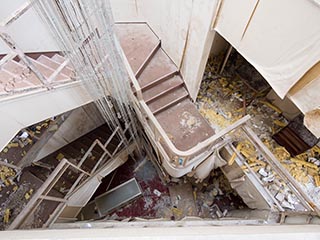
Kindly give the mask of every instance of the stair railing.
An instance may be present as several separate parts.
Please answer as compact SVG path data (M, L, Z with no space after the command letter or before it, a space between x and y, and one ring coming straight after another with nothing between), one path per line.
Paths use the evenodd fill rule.
M13 77L13 80L11 80L4 85L3 88L6 92L0 94L2 96L6 96L10 94L24 93L29 91L38 89L43 88L52 89L55 85L59 85L69 83L74 81L73 76L67 76L71 78L64 81L54 81L65 67L70 63L69 59L67 59L47 78L41 73L29 57L25 55L21 48L20 48L9 34L8 28L12 24L31 8L33 7L33 1L28 1L23 4L16 10L5 19L4 21L0 22L0 37L6 45L10 48L10 52L3 57L0 61L0 67L12 60L18 56L28 69L32 71L42 84L38 86L27 80L26 74L17 75L13 73L9 72ZM31 85L29 87L14 89L14 83L18 79L27 81ZM13 89L7 89L10 84Z
M108 148L114 138L117 137L117 133L120 131L120 127L117 127L109 137L104 144L98 139L96 139L85 153L77 165L70 162L66 159L64 157L42 185L32 197L24 208L20 213L13 221L8 228L9 230L16 229L22 226L27 219L36 209L41 203L44 200L52 201L61 203L50 216L45 225L47 225L55 221L55 220L63 210L67 203L69 198L72 194L74 192L81 187L81 182L84 182L85 178L88 178L94 175L95 172L109 160L114 158L114 157L119 151L124 142L120 141L116 147L112 152L109 152ZM53 196L49 196L48 194L66 171L68 168L72 168L80 172L78 178L76 179L71 187L63 198L58 198ZM96 146L100 147L103 151L100 157L96 162L92 169L88 170L84 170L82 167L85 161L91 157ZM125 132L128 128L123 131Z
M217 133L209 138L199 143L195 146L188 150L182 151L176 148L164 130L150 110L145 102L142 99L139 103L149 121L147 122L152 124L151 128L155 137L156 141L160 144L165 144L165 148L169 150L168 156L171 158L171 162L174 163L175 167L184 167L192 163L192 159L207 150L209 150L220 140L226 135L245 124L251 117L247 115L226 128Z
M87 176L91 176L91 174L78 167L67 160L67 159L63 158L54 170L47 179L31 198L25 207L13 221L7 229L10 230L18 228L22 226L30 215L34 213L37 208L42 202L44 200L52 201L57 202L67 202L66 197L62 198L52 196L48 195L55 185L66 171L67 169L72 168L82 173L80 175L69 190L68 192L72 192L79 182L81 178L85 175Z

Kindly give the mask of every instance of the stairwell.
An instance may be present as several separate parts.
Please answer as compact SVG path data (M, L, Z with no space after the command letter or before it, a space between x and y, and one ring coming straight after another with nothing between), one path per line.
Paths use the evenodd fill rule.
M11 197L12 203L7 203L11 210L11 220L7 226L1 226L8 229L35 228L47 227L58 219L61 214L67 215L63 211L73 209L71 216L68 219L73 221L77 214L90 198L100 183L101 178L108 174L127 160L129 153L133 151L133 147L123 150L124 145L122 140L118 140L117 129L112 132L107 125L103 125L83 136L39 161L35 164L22 170L19 183L22 187L26 185L30 189L28 193L30 197L21 196L17 190ZM75 197L75 202L73 195L80 193L81 197ZM87 190L89 186L90 191L85 194L82 192ZM66 219L60 216L60 221ZM80 200L83 204L78 204Z
M167 156L161 159L161 164L172 177L180 177L190 172L197 173L197 169L202 168L202 171L210 173L218 159L222 170L238 193L251 208L263 210L267 209L273 212L279 212L285 215L291 212L276 198L277 192L270 189L270 183L264 183L245 161L233 144L237 137L229 133L235 130L241 131L240 135L246 137L248 141L256 147L259 156L263 156L266 163L280 183L285 183L293 197L297 200L294 212L298 212L302 214L319 215L319 209L308 196L282 166L275 157L264 145L247 123L250 117L246 116L220 132L216 133L199 113L191 99L184 85L184 81L177 68L161 47L161 42L146 23L118 23L116 27L116 32L122 47L138 85L133 84L133 88L142 110L144 103L147 108L145 112L150 110L150 114L146 114L145 129L150 125L153 140L158 149L163 149L162 154ZM225 164L231 159L236 162ZM168 142L172 142L173 146L168 146ZM192 151L198 147L198 151ZM280 189L285 188L281 184ZM223 157L219 154L223 152ZM175 148L176 152L171 150ZM163 140L167 137L167 141Z
M0 141L0 147L1 151L3 148L19 130L46 119L63 113L93 101L83 87L82 83L76 80L73 69L69 66L69 61L57 53L32 53L25 56L35 68L37 72L46 79L47 84L43 84L36 73L18 57L6 59L6 56L2 56L0 73L0 106L1 118L0 123L3 129L2 135Z

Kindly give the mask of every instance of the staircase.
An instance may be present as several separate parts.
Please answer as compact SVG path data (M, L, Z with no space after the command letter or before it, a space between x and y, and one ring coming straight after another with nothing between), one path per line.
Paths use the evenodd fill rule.
M2 117L0 121L3 130L0 141L0 151L6 145L19 130L48 118L58 115L88 103L92 101L80 82L75 79L73 70L69 64L69 61L57 53L34 53L25 55L26 59L34 66L35 72L17 56L11 59L4 55L0 61L0 112ZM46 82L40 80L39 75L43 76Z
M44 87L41 81L36 75L35 73L31 71L29 67L25 64L17 57L13 59L6 62L1 66L0 75L0 97L2 97L14 94L27 92ZM72 68L68 66L65 58L58 54L47 54L49 55L42 54L35 59L28 57L29 61L33 64L42 75L46 77L47 80L51 87L63 83L74 81ZM59 68L59 72L55 72L58 70ZM53 72L55 74L53 77Z
M21 176L20 184L26 183L30 183L30 187L35 191L26 205L20 213L13 212L12 221L8 229L20 229L48 227L58 219L60 215L67 214L63 211L67 209L70 216L70 209L72 209L72 213L68 220L74 220L80 210L89 201L95 190L99 186L101 178L108 174L127 160L128 153L134 149L129 147L123 151L124 143L118 139L118 128L112 133L106 124L101 126L41 160L34 165L23 169ZM65 219L61 216L60 221ZM73 197L78 194L81 196ZM81 203L75 204L80 201Z
M117 23L115 29L126 58L133 73L131 77L133 83L133 87L138 103L139 108L143 115L139 118L144 124L145 129L149 137L161 152L163 166L170 175L174 177L181 177L192 170L211 154L214 147L220 141L224 135L245 122L248 118L242 119L227 129L216 134L213 129L199 112L190 97L178 68L161 47L161 41L149 27L146 23Z

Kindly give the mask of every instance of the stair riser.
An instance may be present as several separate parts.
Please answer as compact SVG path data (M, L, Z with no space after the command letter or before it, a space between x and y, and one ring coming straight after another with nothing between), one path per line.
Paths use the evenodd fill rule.
M156 95L150 99L149 99L145 102L148 104L154 101L155 101L164 95L173 91L183 86L183 82L179 84L171 87L172 88L167 89L164 91Z

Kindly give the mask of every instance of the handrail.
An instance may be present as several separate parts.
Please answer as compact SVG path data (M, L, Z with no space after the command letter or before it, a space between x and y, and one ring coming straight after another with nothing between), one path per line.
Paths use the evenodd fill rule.
M68 192L63 198L59 198L53 197L48 195L54 186L69 167L73 168L77 170L81 173L75 182L78 184L85 174L89 177L93 176L74 164L68 161L67 159L63 158L54 170L49 176L46 180L36 192L24 208L14 220L8 228L10 230L15 229L21 226L24 222L28 216L28 215L32 213L36 207L38 207L42 200L46 200L60 202L67 202L70 192L73 191L75 187L75 183Z
M228 127L224 129L207 139L188 150L184 151L177 149L169 138L166 133L145 102L142 97L141 87L136 78L122 49L120 49L127 71L132 82L136 90L137 95L137 99L144 112L151 121L165 143L169 148L171 152L178 156L183 157L188 157L207 147L214 142L226 134L239 127L245 123L251 118L248 114Z
M142 100L140 104L147 115L148 118L152 121L154 125L157 129L162 138L173 153L178 156L183 157L187 157L197 153L199 151L207 147L215 141L217 140L226 134L239 127L248 121L251 117L247 115L237 121L228 127L220 131L214 135L200 143L188 150L184 151L177 149L169 138L164 130L152 113L145 102Z
M128 73L129 77L132 81L132 82L137 94L137 98L139 101L143 101L142 93L140 85L137 80L134 73L133 72L127 59L127 58L124 53L122 48L119 48L119 52L122 57L124 63Z
M273 154L263 143L260 139L253 131L250 127L244 125L243 130L249 139L256 148L257 149L261 152L268 164L270 164L273 168L277 170L277 172L285 182L292 192L294 192L303 205L308 205L304 207L309 207L312 209L320 216L320 210L317 205L313 203L312 199L304 192L294 179L287 171L279 162L278 160Z
M38 200L45 196L49 193L61 176L66 170L69 167L71 167L81 171L82 172L84 172L81 168L80 169L70 162L67 159L63 158L54 170L33 196L24 208L19 214L13 221L8 228L8 230L11 230L17 228L23 224L23 223L27 217L39 204ZM85 172L89 177L91 175Z

